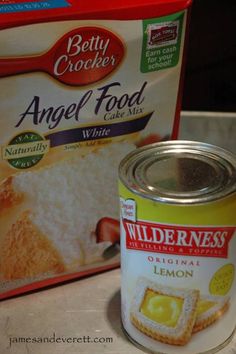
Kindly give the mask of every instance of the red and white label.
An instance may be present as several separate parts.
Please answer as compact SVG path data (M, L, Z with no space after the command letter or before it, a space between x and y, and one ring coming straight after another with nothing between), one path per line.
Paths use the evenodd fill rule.
M68 33L63 37L60 40L53 49L54 52L53 75L61 81L68 84L75 85L87 85L99 81L114 71L121 62L124 56L125 50L122 41L113 33L105 29L96 27L82 27Z
M122 219L126 235L126 248L135 250L179 255L192 256L227 258L230 241L236 229L235 227L201 227L168 225L145 222L141 221L134 222Z

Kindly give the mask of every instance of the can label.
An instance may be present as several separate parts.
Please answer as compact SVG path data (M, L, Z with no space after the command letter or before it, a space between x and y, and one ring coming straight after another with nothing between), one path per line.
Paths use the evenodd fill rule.
M236 227L233 214L236 204L235 197L229 197L214 202L196 205L174 205L158 202L141 197L130 191L120 182L121 230L122 282L122 317L123 325L128 334L138 343L154 352L190 354L217 351L222 344L226 342L234 330L236 303L235 296L236 290L235 275Z

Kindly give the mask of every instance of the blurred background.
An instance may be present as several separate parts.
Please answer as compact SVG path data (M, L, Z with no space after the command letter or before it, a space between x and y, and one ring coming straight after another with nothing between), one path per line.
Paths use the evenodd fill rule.
M217 0L193 0L187 55L187 61L183 102L183 110L204 110L219 111L236 112L236 0L227 0L223 1Z
M220 145L236 152L236 32L235 28L236 24L236 0L193 0L187 54L187 58L182 106L183 112L181 120L180 138L188 138L191 132L191 139L206 141Z

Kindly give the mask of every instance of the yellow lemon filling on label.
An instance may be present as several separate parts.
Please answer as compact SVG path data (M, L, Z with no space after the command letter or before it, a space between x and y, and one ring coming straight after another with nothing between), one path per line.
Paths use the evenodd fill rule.
M140 309L141 313L150 319L158 323L171 327L176 327L177 323L182 310L183 303L183 299L171 296L159 294L149 289L148 289L145 294L143 302Z
M209 310L209 309L215 305L215 302L204 300L199 300L197 306L197 316L198 316Z

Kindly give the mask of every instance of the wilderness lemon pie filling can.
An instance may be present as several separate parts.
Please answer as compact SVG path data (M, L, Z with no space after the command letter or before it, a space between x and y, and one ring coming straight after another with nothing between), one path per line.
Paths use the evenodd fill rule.
M236 296L235 266L236 266L236 157L231 153L219 147L204 143L185 141L167 141L143 147L132 152L122 160L119 169L120 212L121 218L122 324L126 333L133 342L154 353L180 354L211 353L217 352L231 340L235 328Z

